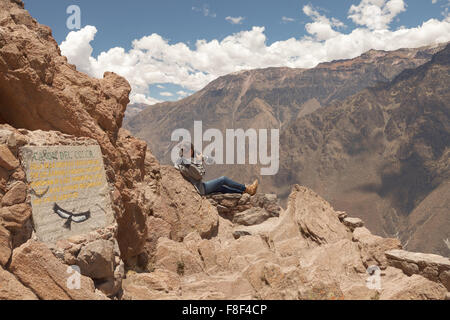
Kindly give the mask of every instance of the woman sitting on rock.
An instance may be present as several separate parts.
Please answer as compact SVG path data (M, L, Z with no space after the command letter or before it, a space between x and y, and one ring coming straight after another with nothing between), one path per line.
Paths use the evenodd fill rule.
M204 182L202 180L206 172L203 163L209 160L209 158L195 151L193 144L187 145L188 153L188 158L185 157L185 148L180 147L179 157L176 162L175 166L188 181L192 183L200 195L206 195L214 193L236 193L240 194L247 193L251 195L255 195L258 187L258 180L256 180L250 185L244 185L234 181L227 177L223 176L216 179Z

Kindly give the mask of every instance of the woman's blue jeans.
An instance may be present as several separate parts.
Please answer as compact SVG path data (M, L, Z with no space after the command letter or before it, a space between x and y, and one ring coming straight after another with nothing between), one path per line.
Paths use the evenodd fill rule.
M213 193L238 193L242 194L246 189L245 185L243 185L232 180L227 177L223 176L219 178L205 182L204 181L205 194L207 195Z

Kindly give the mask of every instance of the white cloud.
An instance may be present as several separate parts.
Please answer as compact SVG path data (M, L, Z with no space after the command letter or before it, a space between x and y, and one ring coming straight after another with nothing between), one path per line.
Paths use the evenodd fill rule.
M160 95L166 97L171 97L174 95L172 93L168 92L161 92Z
M141 103L150 105L162 102L161 100L155 99L151 97L149 97L143 94L134 94L130 96L130 103L132 104L137 103Z
M197 7L192 7L192 10L198 12L202 12L202 13L205 17L209 17L216 18L216 13L212 12L209 7L209 6L205 4L201 8Z
M166 88L162 85L157 85L157 88L161 89L165 89Z
M389 25L397 15L406 10L406 5L404 0L362 0L358 6L352 5L349 11L349 18L353 20L353 22L359 25L365 26L373 30L387 29Z
M91 26L69 33L66 40L61 45L62 54L68 57L69 62L75 64L79 70L101 79L105 71L113 71L125 77L132 85L131 101L152 104L160 101L149 96L149 86L164 83L169 83L180 86L182 90L197 91L220 76L241 70L282 66L304 68L311 68L322 62L338 59L354 58L371 49L392 50L417 47L450 41L450 17L446 17L441 20L431 19L414 28L402 28L395 30L384 29L378 30L363 27L357 28L349 33L339 32L340 23L322 15L311 6L306 6L305 12L314 21L305 27L311 35L298 39L294 38L278 41L268 45L264 27L256 27L230 35L221 40L198 40L192 49L184 43L170 43L156 33L133 41L130 51L117 47L102 53L96 57L92 57L92 48L90 44L96 33L96 28Z
M185 91L181 90L179 91L177 91L176 94L180 97L185 97L189 95L189 93Z
M303 7L303 12L313 20L313 23L308 23L305 27L308 33L315 36L319 40L327 40L331 38L336 37L339 33L332 28L335 27L344 27L344 24L340 21L338 19L332 18L332 20L328 19L327 17L322 15L311 5L307 5Z
M67 35L66 40L61 43L60 48L63 53L68 59L69 63L76 65L78 70L86 73L92 75L93 73L92 66L96 61L91 57L93 49L90 43L94 38L97 31L96 27L92 26L87 26L82 29L78 31L72 31Z
M245 18L241 16L237 17L234 17L228 16L224 19L227 21L231 23L232 24L242 24L243 20L245 20Z
M293 18L288 17L284 16L282 18L282 22L286 23L293 22L296 20Z

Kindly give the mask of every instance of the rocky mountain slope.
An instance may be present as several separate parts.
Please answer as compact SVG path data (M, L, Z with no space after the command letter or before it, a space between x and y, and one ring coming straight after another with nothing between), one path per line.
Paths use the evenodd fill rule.
M371 230L380 235L398 235L409 249L446 255L450 252L444 241L450 237L449 166L450 128L449 124L450 94L448 87L450 72L450 44L445 49L434 55L431 61L415 69L406 70L389 83L365 90L341 103L333 104L294 122L285 128L281 135L281 171L274 178L286 195L291 191L286 183L301 183L312 188L321 194L337 208L364 219Z
M345 212L337 212L325 200L308 188L294 185L285 211L280 208L275 195L243 196L239 198L230 195L203 197L172 167L160 165L148 150L144 142L131 136L121 125L130 89L126 80L110 72L99 81L79 72L62 57L48 27L44 27L31 18L20 0L0 0L0 299L271 299L448 299L450 286L450 260L443 257L403 251L398 240L375 236L365 229L361 220L348 217ZM112 220L104 227L71 235L55 241L41 241L36 228L37 216L31 200L45 195L36 192L26 171L24 147L99 146L102 151L108 189L103 196L111 199L113 214ZM79 287L68 281L74 276L74 267L80 268ZM369 279L380 285L375 287L366 284Z

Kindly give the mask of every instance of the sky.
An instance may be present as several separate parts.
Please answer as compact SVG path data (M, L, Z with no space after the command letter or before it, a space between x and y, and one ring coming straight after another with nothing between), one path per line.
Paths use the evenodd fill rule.
M127 1L107 0L24 0L25 7L38 22L50 26L63 54L81 71L97 78L102 78L105 71L113 71L123 76L130 82L132 89L130 97L131 103L154 103L179 100L201 89L216 78L234 72L251 69L283 66L299 68L311 68L322 62L356 57L371 49L393 50L405 47L417 47L450 41L450 0L279 0L173 0L157 1L131 0Z

